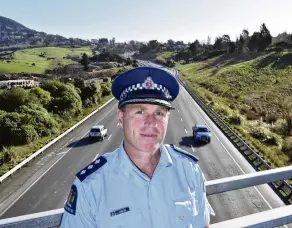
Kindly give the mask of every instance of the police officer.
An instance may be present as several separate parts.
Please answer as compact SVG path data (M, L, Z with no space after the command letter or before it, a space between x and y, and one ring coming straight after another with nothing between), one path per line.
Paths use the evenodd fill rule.
M206 197L204 178L196 157L172 145L163 144L166 133L171 108L171 103L177 96L179 92L179 82L169 73L160 68L148 67L138 67L122 74L113 81L112 92L115 98L119 100L118 111L118 122L124 133L124 140L117 149L98 158L77 174L66 203L61 225L62 228L76 227L81 228L184 228L198 228L209 227L210 215L214 213Z

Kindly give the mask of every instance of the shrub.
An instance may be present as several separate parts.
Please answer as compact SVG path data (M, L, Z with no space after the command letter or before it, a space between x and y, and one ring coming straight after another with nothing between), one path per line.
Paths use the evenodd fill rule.
M259 118L257 114L253 111L249 110L246 114L247 121L248 120L255 120Z
M285 138L283 142L282 151L289 156L290 160L292 160L292 137L289 137Z
M229 123L235 125L241 125L241 119L239 115L231 115L233 116L228 117Z
M210 101L212 101L212 95L211 97L208 93L208 95L206 95L206 98Z
M19 112L25 114L24 120L24 123L32 125L35 129L39 136L48 136L57 133L58 131L59 126L55 119L50 115L46 109L37 104L31 104L26 106L22 106L19 108Z
M270 127L271 131L281 135L285 135L285 134L287 131L287 123L286 121L282 119L278 119L275 124Z
M21 128L16 128L12 129L12 139L13 145L21 145L29 143L33 141L38 138L38 135L33 126L26 124L28 125L23 125L19 127Z
M271 133L263 140L263 143L268 146L276 146L280 145L280 141L281 141L280 137L275 134Z
M102 96L107 96L111 94L111 83L109 82L104 82L102 83L101 84Z
M278 117L275 113L271 113L273 114L267 114L264 119L265 122L270 123L275 123L277 121Z
M249 131L249 133L252 137L260 140L264 140L267 136L268 135L267 133L267 129L261 126L254 126L256 127L251 127Z

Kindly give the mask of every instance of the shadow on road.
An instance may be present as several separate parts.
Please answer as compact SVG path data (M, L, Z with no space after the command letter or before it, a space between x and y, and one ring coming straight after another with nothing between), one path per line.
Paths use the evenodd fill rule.
M205 143L197 142L195 142L192 136L184 136L186 137L182 137L180 142L179 143L180 146L191 147L197 148L202 147L206 145Z
M89 140L89 138L87 137L85 137L79 140L76 140L70 143L70 145L69 143L67 147L81 147L91 144L98 142L100 140L94 140L96 139Z

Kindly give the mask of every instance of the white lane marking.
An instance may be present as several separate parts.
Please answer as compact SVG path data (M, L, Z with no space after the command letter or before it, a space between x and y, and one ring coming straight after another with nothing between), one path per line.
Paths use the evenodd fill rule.
M178 112L180 111L178 110L177 110Z
M94 162L96 160L99 155L99 153L97 153L97 154L93 160Z
M63 152L61 152L56 155L61 155L65 153L67 153L67 151Z
M186 129L185 128L186 135L188 133Z
M194 148L191 144L192 151L195 152Z
M26 189L11 203L0 215L0 217L16 203L26 192L42 178L52 167L68 153L79 141L76 141L72 146L72 147L59 157L48 169L38 178ZM112 111L113 108L116 108L116 106L112 106L114 107L108 111L98 122L98 123L107 116L108 113ZM85 135L87 135L89 131L84 134L81 139L85 137Z
M111 138L112 134L108 137L108 140Z
M182 117L181 120L182 121L183 121Z
M215 133L212 134L218 139L218 140L228 154L240 170L243 174L247 174L244 171L236 161L234 158L221 141ZM265 198L255 186L253 186L258 193L262 198L266 204L267 204L270 209L272 209L271 205L268 202ZM197 108L197 107L192 103L196 101L190 99L189 96L186 96L187 98L194 107ZM203 116L198 112L196 113L204 120ZM210 127L206 122L206 124L210 129ZM186 91L185 88L184 90ZM187 91L186 93L188 94Z

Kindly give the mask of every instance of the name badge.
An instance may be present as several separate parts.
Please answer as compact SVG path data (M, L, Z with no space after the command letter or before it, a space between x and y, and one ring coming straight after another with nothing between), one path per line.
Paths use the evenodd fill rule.
M129 207L124 207L126 208L122 208L111 212L110 215L111 217L114 216L127 212L131 211L130 210Z

